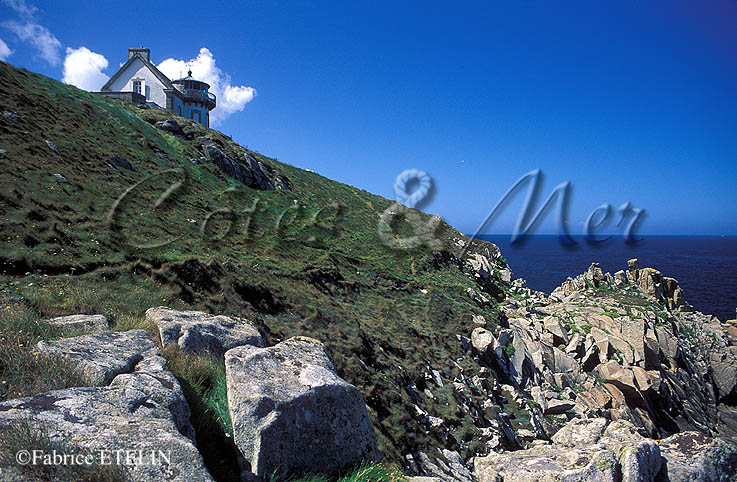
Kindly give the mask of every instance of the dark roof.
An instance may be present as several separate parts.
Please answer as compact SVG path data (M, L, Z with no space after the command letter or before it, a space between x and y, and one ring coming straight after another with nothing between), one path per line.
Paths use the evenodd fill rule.
M129 66L137 59L143 62L143 63L164 85L168 89L175 89L175 88L169 78L165 75L152 63L137 52L129 58L101 89L102 91L109 90L112 83L116 81Z
M177 84L182 83L185 81L191 81L206 85L209 89L210 85L204 81L198 80L192 77L192 71L190 70L189 69L187 77L185 77L172 81L173 84Z

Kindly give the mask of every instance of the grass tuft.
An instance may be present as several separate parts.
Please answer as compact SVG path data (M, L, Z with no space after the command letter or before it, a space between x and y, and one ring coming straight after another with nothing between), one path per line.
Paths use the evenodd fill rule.
M0 429L0 436L4 442L0 446L0 466L9 471L11 476L18 475L17 480L67 482L123 482L129 480L124 468L118 465L100 464L98 456L94 452L76 447L63 440L50 436L43 428L42 424L35 423L31 420L20 420ZM32 454L37 450L44 454L56 454L74 456L89 456L93 462L89 464L36 464L30 463L23 465L18 463L15 455L22 451L27 451Z
M197 435L197 445L208 469L216 480L223 482L240 480L237 459L237 449L232 440L232 427L227 400L224 361L212 354L194 355L183 352L176 344L170 344L163 349L163 355L168 361L170 369L179 380L191 411L191 422Z
M42 320L30 309L21 305L6 305L0 312L0 401L33 395L47 391L75 386L86 386L86 378L67 360L59 356L41 354L34 347L39 340L48 340L60 336L60 331Z
M267 482L405 482L409 479L403 473L394 466L382 463L373 463L371 464L363 464L352 470L346 475L335 478L330 478L320 475L283 479L276 475L272 475Z

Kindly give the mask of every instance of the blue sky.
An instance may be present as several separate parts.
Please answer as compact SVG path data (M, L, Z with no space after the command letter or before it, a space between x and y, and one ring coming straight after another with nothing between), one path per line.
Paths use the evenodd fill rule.
M221 89L241 93L221 115L219 128L249 148L393 199L393 180L405 168L420 168L435 178L436 196L423 209L436 213L464 232L473 232L504 192L525 173L538 167L544 173L543 198L560 182L571 181L570 217L572 234L581 234L588 213L605 202L616 208L627 201L648 212L639 232L646 234L737 234L737 3L732 0L651 2L648 7L631 2L507 2L450 4L430 2L175 2L96 1L94 7L86 2L0 0L0 51L10 63L62 80L67 49L85 48L109 61L101 73L110 76L126 58L126 48L143 45L151 49L152 61L196 59L204 46ZM525 195L522 191L485 232L510 233ZM537 232L555 233L554 215L550 215Z

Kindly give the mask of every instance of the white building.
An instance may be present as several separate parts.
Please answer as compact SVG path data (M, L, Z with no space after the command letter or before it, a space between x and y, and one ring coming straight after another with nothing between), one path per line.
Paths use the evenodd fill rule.
M209 84L192 78L190 70L187 77L172 81L165 76L150 60L150 50L145 48L129 48L128 53L128 59L101 89L101 94L108 96L122 98L133 102L144 103L157 108L167 109L179 115L196 121L209 127L209 112L216 107L216 96L208 91Z

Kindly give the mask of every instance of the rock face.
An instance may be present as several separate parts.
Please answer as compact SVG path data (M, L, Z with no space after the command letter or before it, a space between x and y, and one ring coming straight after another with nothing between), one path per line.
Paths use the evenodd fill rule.
M271 475L274 471L286 476L308 473L335 474L339 471L362 461L380 460L375 436L362 396L358 389L338 377L320 342L304 337L295 337L268 348L243 346L229 350L225 355L228 398L235 442L245 459L250 462L252 472L259 476Z
M225 175L241 182L246 186L261 190L274 190L276 184L282 188L288 185L282 181L277 180L272 171L268 166L259 161L247 151L243 151L240 157L226 155L223 151L220 146L206 138L201 138L200 141L207 160L215 164L220 170Z
M615 421L608 425L604 418L586 420L578 419L568 423L553 438L553 444L539 445L526 450L501 454L493 454L475 459L474 464L476 476L480 482L534 482L550 481L577 482L589 481L603 482L708 481L731 480L737 469L737 448L722 441L708 438L696 432L684 432L659 442L642 437L628 421Z
M121 156L117 155L110 155L109 160L114 166L132 171L134 170L132 164L125 158Z
M132 330L127 332L105 332L58 340L50 342L38 342L37 347L38 352L62 355L76 364L92 386L108 385L116 375L131 372L136 365L145 357L157 355L158 350L146 331L142 330Z
M737 472L737 448L723 440L711 438L697 432L684 432L674 435L660 442L661 453L667 460L663 472L665 479L674 482L707 481L733 481Z
M65 331L101 332L109 329L109 324L107 318L103 315L87 315L82 314L78 315L73 315L63 316L46 319L45 321Z
M0 434L20 423L30 423L47 433L52 439L67 444L70 453L75 453L75 447L88 450L98 456L98 462L120 465L125 470L129 480L154 482L169 481L192 482L208 482L212 480L194 443L194 431L189 421L190 411L177 380L169 370L165 359L161 358L152 342L143 343L144 331L136 330L121 334L105 333L61 340L44 346L52 346L54 352L78 362L85 373L97 375L96 381L107 382L108 373L118 372L108 386L69 388L0 403ZM110 350L107 357L101 356L104 349ZM97 342L101 343L101 350L93 349ZM121 356L120 362L112 362L116 355Z
M262 346L263 340L255 327L245 320L221 315L214 315L196 311L182 311L172 310L165 307L158 307L147 310L146 315L147 319L154 322L159 329L162 346L166 346L171 343L177 343L183 351L193 353L208 351L217 355L222 355L229 349L244 345Z

